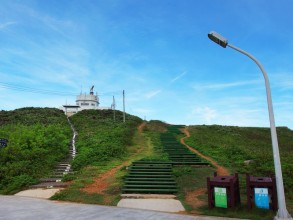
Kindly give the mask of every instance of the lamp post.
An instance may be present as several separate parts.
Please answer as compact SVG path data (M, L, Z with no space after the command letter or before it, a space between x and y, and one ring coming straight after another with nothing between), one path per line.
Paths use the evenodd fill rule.
M279 151L277 136L274 117L272 102L270 87L269 80L267 75L264 69L259 61L254 57L248 53L230 44L228 44L228 40L223 37L217 33L212 31L208 35L209 38L216 43L225 48L228 46L229 47L247 56L253 60L258 66L261 70L265 80L266 91L268 107L270 124L271 136L272 141L273 155L275 171L277 189L278 205L278 212L274 219L292 219L286 208L286 204L284 190L282 173L281 166Z

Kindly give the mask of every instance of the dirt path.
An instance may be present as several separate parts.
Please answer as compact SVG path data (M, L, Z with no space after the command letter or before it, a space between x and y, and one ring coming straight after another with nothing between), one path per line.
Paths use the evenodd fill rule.
M88 193L93 193L104 194L104 192L109 186L109 180L117 171L118 170L124 166L127 166L125 165L129 164L130 160L125 160L127 161L122 162L119 166L115 167L108 171L100 175L94 179L94 183L88 185L84 188L81 190ZM143 129L146 124L144 121L138 128L138 132L141 133ZM141 152L142 151L141 147L140 149L138 149L136 153L131 156L134 156Z
M188 127L186 127L182 130L186 135L186 136L180 139L181 143L183 144L193 152L197 154L201 157L205 159L210 162L214 167L215 165L218 175L223 176L231 175L230 174L230 172L225 168L221 166L215 161L213 159L202 154L198 151L191 147L185 143L184 139L190 137L190 134L188 130Z
M190 192L189 192L185 195L186 201L193 209L191 212L193 214L198 215L203 214L199 211L197 211L199 207L205 205L205 202L198 198L198 197L207 193L207 189L205 188L199 188L195 190ZM197 154L201 157L208 161L215 166L217 171L218 175L224 176L229 175L229 171L225 168L219 165L217 162L210 158L202 154L198 151L186 144L184 139L190 137L190 134L188 130L188 126L181 130L186 134L186 136L180 139L180 142L188 148L188 149Z
M187 193L185 198L187 203L194 209L191 212L191 214L199 215L203 214L199 211L198 212L198 208L205 205L207 203L202 200L198 198L201 194L202 195L206 194L207 190L206 188L200 188L193 191Z

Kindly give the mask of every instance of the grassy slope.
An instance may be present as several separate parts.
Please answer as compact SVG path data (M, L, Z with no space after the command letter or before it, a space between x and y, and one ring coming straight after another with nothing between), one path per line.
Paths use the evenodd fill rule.
M144 159L156 160L165 159L165 155L160 148L160 132L166 131L167 125L159 121L151 121L145 126L143 134L135 130L142 120L132 115L126 115L126 123L122 123L122 112L116 111L116 123L113 122L113 114L112 110L100 111L90 111L82 111L70 118L79 133L77 141L78 155L73 165L78 172L73 176L66 177L74 179L70 188L55 196L56 199L88 203L115 205L118 201L126 170L124 166L108 181L111 186L104 194L91 194L80 191L86 185L92 183L94 178L127 160L130 164L133 160ZM66 118L61 111L54 109L45 109L25 108L10 112L0 111L0 137L9 139L9 147L1 149L0 168L0 192L4 193L15 192L48 172L56 160L64 156L67 149L68 138L71 134ZM216 126L191 126L189 130L192 136L185 142L205 154L213 158L218 162L236 172L242 173L249 172L254 175L261 175L266 176L274 173L272 159L270 133L268 128L246 128L214 125ZM188 193L200 188L204 188L206 183L206 177L211 175L213 168L206 168L202 169L186 167L179 167L174 170L180 190L178 195L190 212L195 209L187 202L185 197ZM290 211L292 209L292 165L291 161L293 148L293 132L286 128L278 128L278 134L284 179L287 190L287 196ZM275 214L271 212L265 212L258 210L248 213L245 207L240 207L235 210L210 210L204 205L200 210L207 214L250 218L255 219L265 219ZM244 160L254 160L249 166L243 164ZM201 196L202 201L206 202L206 196ZM49 162L43 166L46 157ZM42 167L42 171L33 168ZM244 185L242 180L242 190Z
M102 204L112 205L116 205L119 199L120 190L123 184L123 177L126 173L125 167L121 168L109 181L110 188L103 194L91 194L79 191L87 184L92 183L94 178L114 167L120 165L124 160L129 160L129 165L133 160L144 159L159 160L164 158L164 153L161 152L160 147L160 132L165 132L167 129L167 125L159 121L151 121L145 126L143 135L135 131L131 145L127 146L126 152L122 158L113 158L106 163L100 163L93 166L88 166L82 169L69 189L58 195L56 195L55 199L74 201L78 202ZM252 219L264 219L271 218L275 213L270 211L256 210L248 212L245 205L233 210L217 209L209 210L206 205L199 207L193 207L192 202L194 202L187 199L188 195L196 191L200 188L206 188L206 177L211 176L214 169L210 167L202 168L178 167L174 169L174 171L179 188L178 196L189 212L202 213L210 215L237 217L244 217ZM232 167L230 163L234 161L233 158L225 160L221 160L218 154L211 155L225 165ZM207 136L213 140L209 143L216 143L217 137L211 133L205 136L202 133L203 138L207 138ZM198 198L202 203L200 204L207 204L207 195L203 195ZM133 157L134 153L139 149L140 146L141 151ZM220 136L227 139L222 142L226 143L228 138L224 137L222 133ZM216 126L219 129L226 129L226 127ZM193 141L191 141L190 146L196 146ZM192 130L192 135L191 140L195 137ZM233 133L233 129L229 133ZM204 133L208 132L206 129Z
M113 121L113 110L86 110L78 113L71 117L71 120L75 127L78 133L78 137L76 147L77 147L78 155L73 162L73 166L75 170L91 165L97 165L102 164L114 158L122 158L125 156L127 148L132 142L132 138L137 127L142 121L139 117L126 114L127 121L124 124L122 112L116 110L116 122Z
M191 135L191 138L186 139L186 143L198 150L204 154L211 157L221 164L229 168L234 172L237 172L241 174L248 173L255 176L266 176L273 175L274 171L270 132L268 128L248 128L242 127L220 126L214 125L212 126L190 126L189 130ZM293 131L283 127L277 129L278 135L282 167L288 209L292 212L293 208L292 203L293 166L292 162L293 154ZM241 181L242 194L245 195L245 182L244 175L240 175ZM248 165L243 164L245 160L252 160L253 162Z
M51 171L57 161L65 157L68 153L68 146L72 133L66 117L63 112L57 109L47 108L24 108L11 111L0 111L0 138L4 138L8 139L8 147L0 149L0 193L5 194L12 194L37 181L37 179L44 176Z
M126 170L124 166L114 174L109 183L110 187L104 193L88 193L81 190L95 181L93 180L108 171L120 165L125 161L129 160L129 164L133 160L140 158L140 155L136 155L136 151L148 151L147 138L138 133L137 128L143 121L139 118L132 115L126 114L126 122L123 124L123 116L121 111L116 111L116 120L114 123L112 110L86 110L78 113L70 118L78 133L78 137L76 143L78 154L73 163L74 169L79 171L72 176L66 177L73 180L69 188L54 196L53 199L77 202L110 205L115 205L118 201L120 197L120 189L123 183L122 177L126 174Z
M274 168L270 135L269 129L265 128L248 128L224 126L191 126L189 130L191 134L191 136L186 142L203 153L212 157L225 166L237 172L242 173L248 172L256 176L260 175L269 176L274 174ZM279 146L281 158L284 183L288 190L293 187L293 164L291 163L293 156L293 131L286 128L278 128L277 131L278 132ZM253 160L253 162L248 165L243 164L245 160Z
M120 199L121 189L124 183L123 178L127 173L126 167L130 165L132 161L143 159L154 160L160 160L164 159L166 155L159 150L158 146L160 145L159 132L166 130L166 125L158 121L152 121L144 125L143 132L139 132L136 128L139 124L133 125L128 125L135 129L132 134L127 136L131 139L131 143L125 146L125 150L124 154L118 157L113 157L106 161L102 161L98 163L93 163L80 169L80 171L74 175L74 179L69 188L52 197L52 199L63 200L75 202L90 203L106 205L116 205ZM122 164L122 163L126 164L114 173L107 181L109 187L104 192L96 193L87 193L81 190L90 184L93 183L94 179L99 178L108 171ZM112 114L108 112L106 118L97 119L98 121L103 120L101 121L109 120L112 124ZM107 131L111 135L116 132L112 129ZM131 120L131 114L126 117ZM81 138L79 134L78 143ZM137 122L141 123L143 121L139 120ZM97 129L94 129L93 133L95 133ZM102 125L99 123L102 127L107 125ZM87 114L91 114L95 112L89 113ZM136 120L138 118L132 118ZM91 117L86 116L90 119Z

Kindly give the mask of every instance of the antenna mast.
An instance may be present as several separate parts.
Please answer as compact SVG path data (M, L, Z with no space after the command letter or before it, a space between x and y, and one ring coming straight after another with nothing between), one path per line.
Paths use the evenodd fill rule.
M125 122L125 93L123 89L123 122Z
M93 85L90 90L90 95L93 95L94 94L93 89L94 89L94 85Z
M115 109L116 105L115 102L115 98L113 95L113 102L112 106L113 112L113 119L115 123L116 120Z

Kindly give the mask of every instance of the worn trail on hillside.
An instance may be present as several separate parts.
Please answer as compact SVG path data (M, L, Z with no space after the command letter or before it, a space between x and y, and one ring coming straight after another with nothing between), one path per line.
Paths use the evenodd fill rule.
M219 165L216 161L211 158L204 155L197 150L191 147L185 143L185 139L191 136L188 130L188 126L181 130L186 134L186 136L181 138L180 140L182 144L186 146L188 149L197 154L201 157L205 159L210 162L214 167L215 165L218 175L222 176L226 176L230 175L230 172L225 168Z
M185 138L191 137L190 136L190 134L188 130L188 127L186 127L183 129L182 130L186 136L180 139L180 142L185 145L188 149L197 154L201 157L205 159L215 166L217 170L218 175L221 176L226 176L230 175L230 173L226 168L219 165L216 161L211 158L204 155L197 150L196 150L185 143Z
M215 166L217 171L218 175L225 176L229 175L229 171L225 168L221 166L215 161L209 157L206 156L201 153L188 145L185 143L185 139L191 136L188 130L188 127L186 127L183 129L182 130L186 136L181 138L180 141L183 145L185 145L188 149L197 154L201 157L208 161ZM205 188L199 188L195 190L187 193L186 196L186 202L193 207L194 211L193 209L192 214L197 214L195 215L202 214L198 211L195 210L205 204L205 202L198 198L198 197L207 193L207 189Z
M94 183L88 185L84 188L81 190L88 193L93 193L104 194L104 191L110 186L109 184L109 180L119 169L128 164L129 164L130 160L125 160L127 161L122 162L119 166L115 167L108 171L100 175L94 179ZM138 132L141 133L143 129L146 124L144 121L138 128ZM139 148L136 153L133 154L132 157L136 155L142 151L142 148Z

